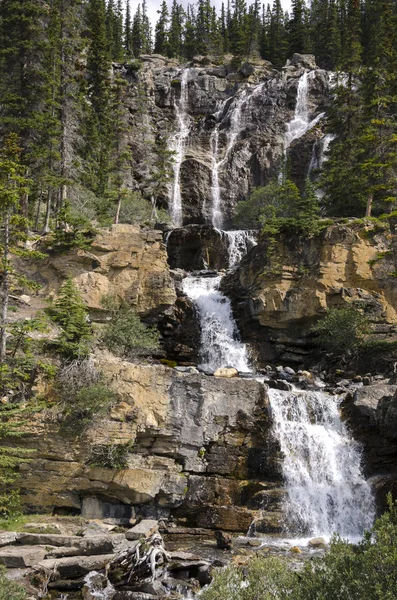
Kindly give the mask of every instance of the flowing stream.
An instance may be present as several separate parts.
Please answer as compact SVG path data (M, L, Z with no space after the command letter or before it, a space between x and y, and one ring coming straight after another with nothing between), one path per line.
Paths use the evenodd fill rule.
M283 457L282 470L288 497L285 508L288 535L318 536L329 537L336 532L346 538L355 539L360 537L365 529L371 527L374 517L374 502L370 486L363 477L359 445L353 439L340 417L338 397L321 392L317 392L297 390L289 392L270 389L269 393L272 413L274 421L273 432L279 443Z
M187 68L182 71L180 95L179 99L174 102L177 126L177 131L170 141L170 150L174 152L173 171L173 182L170 197L170 213L173 223L179 228L182 224L183 217L180 178L181 168L185 153L185 146L190 130L190 118L188 112L188 82L190 70L191 69Z

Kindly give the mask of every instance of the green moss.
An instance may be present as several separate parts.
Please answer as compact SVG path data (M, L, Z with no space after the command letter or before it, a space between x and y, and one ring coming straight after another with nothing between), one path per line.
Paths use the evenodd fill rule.
M172 360L165 359L161 359L160 361L163 365L168 367L170 368L174 368L177 366L177 362Z

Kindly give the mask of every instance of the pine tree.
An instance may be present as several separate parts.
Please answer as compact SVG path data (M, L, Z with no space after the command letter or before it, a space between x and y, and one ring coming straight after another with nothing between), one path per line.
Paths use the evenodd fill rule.
M292 14L289 23L289 54L291 55L295 53L304 53L307 45L307 40L308 34L305 23L305 5L304 0L292 0L291 9L292 7Z
M274 0L271 13L271 17L269 31L269 59L275 66L279 67L284 64L287 56L288 44L288 37L285 23L285 19L280 0Z
M133 55L132 31L132 27L131 10L130 1L127 0L126 7L126 12L124 32L124 48L125 54L127 58L131 58Z
M1 243L0 247L2 255L0 266L2 274L1 285L1 307L0 334L0 364L4 364L6 360L6 342L7 338L6 331L8 316L10 285L10 275L12 271L10 260L10 254L21 224L21 219L17 215L22 195L27 193L29 182L24 175L25 169L21 161L22 149L19 145L19 140L16 134L10 134L5 140L0 157L0 187Z
M147 12L147 7L146 0L142 0L142 53L146 54L150 54L152 50L152 33L150 21Z
M160 10L157 11L159 15L156 25L155 30L155 37L154 52L162 55L167 56L169 52L168 30L169 18L169 14L167 5L166 0L163 0Z
M185 13L182 5L178 4L177 0L173 0L171 11L169 34L169 57L178 57L182 55L183 35L183 28ZM208 32L209 30L209 22L208 24Z
M192 5L188 5L186 16L184 31L184 36L182 50L182 54L186 59L191 60L196 53L197 49L196 34L197 34L196 23L196 19L194 9Z
M300 198L297 202L297 227L301 235L310 236L315 235L319 230L319 206L318 199L315 192L315 188L311 180L308 177L305 182L305 188Z
M88 356L90 349L90 345L92 338L92 331L89 323L87 310L81 296L71 278L69 277L62 285L52 311L52 319L61 327L61 331L56 341L56 345L63 356L73 359L80 359Z
M83 107L84 103L82 94L84 77L81 67L81 55L83 48L83 0L57 0L60 19L59 56L59 116L60 122L59 157L59 186L56 209L56 214L58 215L69 195L70 188L78 183L80 173L76 166L81 162L78 153L81 145L80 124L83 118Z
M233 11L230 26L230 31L229 35L230 41L230 48L234 55L241 58L248 55L248 41L249 33L248 29L247 8L245 0L232 0L232 5Z
M144 42L143 24L142 17L141 6L139 3L133 18L132 25L132 30L131 37L133 56L138 59L143 52Z
M107 41L106 20L106 8L104 0L90 0L88 7L88 19L90 40L87 59L88 86L87 93L90 102L90 106L86 108L85 123L85 135L86 151L85 155L86 171L86 185L99 195L104 193L108 179L111 145L111 117L110 113L111 85L110 75L111 63Z
M47 4L30 0L3 0L0 4L0 103L2 108L0 116L1 135L3 141L12 132L18 135L23 152L26 173L35 175L35 181L45 180L45 172L48 168L48 155L51 150L48 145L48 133L54 129L51 121L52 109L48 110L48 103L52 102L51 93L53 72L48 67L50 45L46 30L49 12ZM33 212L33 197L30 202L27 194L21 198L21 210L25 216ZM36 194L40 192L40 186L36 185Z

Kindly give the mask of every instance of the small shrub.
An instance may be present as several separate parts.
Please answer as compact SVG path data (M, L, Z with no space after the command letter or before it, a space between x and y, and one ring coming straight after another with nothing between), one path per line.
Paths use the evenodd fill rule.
M57 225L51 235L47 238L45 242L48 249L58 252L65 252L73 248L89 249L96 232L89 219L83 216L81 211L75 211L69 202L65 203L59 214L57 221Z
M326 351L332 353L336 353L342 358L348 354L356 354L360 346L364 341L366 336L369 331L369 321L362 313L352 307L348 307L339 309L335 308L328 311L325 317L318 322L311 330L316 336L316 341L317 345Z
M113 404L117 402L118 397L116 393L109 387L103 375L96 368L92 361L88 359L84 361L76 361L65 366L58 374L56 382L60 403L64 417L64 427L70 430L74 429L80 431L89 426L95 416L106 413Z
M231 566L216 572L211 586L203 591L199 597L203 600L272 600L276 599L283 600L290 597L294 598L292 591L295 583L296 575L291 572L286 561L273 557L255 557L246 564L238 567Z
M6 576L6 569L0 564L0 600L27 600L27 591L21 586L15 582L10 580Z
M206 600L299 600L397 600L397 503L393 503L389 495L389 511L377 519L371 531L365 533L362 541L355 545L337 536L333 537L329 550L324 556L305 561L303 569L298 572L293 571L286 560L275 557L255 557L242 566L229 566L215 573L212 584L201 593L200 598Z
M118 470L124 469L128 467L128 456L130 448L128 444L102 444L100 445L93 446L88 464L92 466L98 466Z
M104 343L111 352L125 358L149 355L158 350L160 346L159 340L160 335L156 327L151 327L142 323L135 310L130 306L124 303L119 306L111 299L108 298L103 300L105 307L109 310L111 317L110 323L106 326L102 338Z

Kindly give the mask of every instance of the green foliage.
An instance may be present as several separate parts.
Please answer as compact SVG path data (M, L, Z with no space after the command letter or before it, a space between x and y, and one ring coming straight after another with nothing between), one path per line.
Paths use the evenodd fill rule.
M110 407L117 402L118 396L109 386L105 378L95 367L92 361L88 359L70 362L57 374L56 387L60 400L60 404L64 417L63 428L68 431L81 431L88 427L96 416L106 414Z
M27 591L20 585L13 581L8 579L6 575L6 569L2 566L0 566L0 600L26 600L28 596L27 595Z
M88 313L80 295L70 276L63 284L60 289L58 297L50 311L53 321L61 327L61 331L54 343L58 350L65 358L80 359L88 356L92 339L92 332L91 327L88 321Z
M135 357L149 355L158 350L160 346L159 340L160 335L156 327L150 327L142 323L134 308L124 303L119 304L110 298L105 298L104 303L105 307L110 311L110 321L105 328L102 338L105 345L112 352L123 357Z
M334 353L342 358L349 354L355 356L360 346L364 341L369 330L369 321L362 313L353 307L347 307L339 309L335 308L329 310L324 318L319 321L311 330L316 336L316 343L323 349L328 352Z
M98 466L118 470L124 469L128 467L128 456L130 449L128 444L103 444L99 445L96 445L92 447L88 464L92 466Z
M119 223L125 223L147 225L153 225L157 221L168 223L170 219L168 212L162 209L154 210L152 204L142 197L140 193L130 191L126 193L120 208ZM102 223L108 225L113 220L112 213L113 212L111 204L106 200L102 205L100 212L102 216Z
M62 252L67 251L72 248L77 248L88 249L96 232L89 220L74 210L69 201L66 201L59 212L57 220L57 224L51 236L45 239L45 244L56 251Z
M291 597L291 590L295 582L295 575L289 570L287 562L278 558L271 557L265 558L257 557L252 559L242 567L230 566L216 572L212 585L203 591L200 597L204 600L244 600L255 600L259 598L263 600L284 599Z
M14 404L9 402L0 405L0 445L0 477L0 516L4 518L9 518L19 513L20 509L20 499L18 491L11 488L11 484L16 480L20 464L27 461L30 451L17 446L15 440L24 435L21 429L26 422L28 409L22 407L17 403Z
M389 496L389 511L376 521L371 531L366 533L360 544L354 545L336 536L331 541L330 549L324 556L306 560L303 570L298 572L292 571L288 561L275 557L255 557L240 567L230 566L216 572L212 584L199 595L204 600L254 600L262 599L285 600L289 598L296 600L370 600L397 600L397 503L393 504Z
M308 179L306 182L305 189L302 195L294 183L288 180L283 183L273 182L264 187L255 189L248 200L238 203L235 221L237 225L247 228L254 228L262 224L262 232L273 238L281 230L289 231L306 237L316 235L320 231L322 226L319 220L319 208L313 185Z
M330 550L322 559L315 559L307 563L301 576L295 600L346 600L366 598L373 600L396 600L397 596L397 504L392 502L389 496L389 511L382 516L376 521L372 531L366 534L362 542L355 546L337 537L333 537Z

